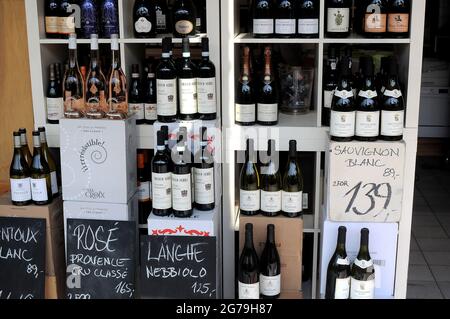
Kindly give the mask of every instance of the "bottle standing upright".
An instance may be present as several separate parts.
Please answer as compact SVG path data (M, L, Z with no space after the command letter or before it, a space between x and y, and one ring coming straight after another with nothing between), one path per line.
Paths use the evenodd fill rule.
M31 186L32 200L34 204L40 206L47 205L51 203L53 199L52 193L51 180L50 169L43 153L40 142L40 132L34 130L33 135L33 141L34 147L32 164L31 165Z
M76 32L75 23L75 18L74 9L71 3L71 1L67 0L61 0L60 3L59 13L58 20L58 30L61 38L66 38L70 35Z
M169 12L167 4L167 0L157 0L155 1L156 21L156 33L159 34L165 34L170 32L169 29Z
M260 295L259 270L259 263L258 258L253 242L253 225L249 223L245 225L245 243L239 260L238 275L238 299L259 299Z
M58 23L60 8L59 4L59 0L45 0L45 29L46 37L49 38L58 38L59 36L59 32Z
M25 206L30 204L32 199L31 191L30 176L30 169L26 159L23 153L21 142L21 137L19 132L14 132L14 149L13 158L10 167L10 177L11 199L13 205L18 206Z
M129 87L129 101L128 105L129 115L134 114L136 119L136 124L138 125L145 124L145 108L144 104L142 88L141 83L141 78L139 70L139 64L133 64L132 67L131 81Z
M172 16L173 29L174 37L180 38L187 37L191 37L196 35L197 14L195 5L192 0L175 0L172 10Z
M279 157L275 150L275 140L269 140L268 143L267 163L263 166L261 166L261 212L264 216L271 217L277 216L281 213L282 207L282 188L281 175L279 171Z
M274 34L274 22L275 8L273 4L273 0L254 0L253 3L252 10L253 32L253 36L257 38L271 38Z
M239 125L246 126L256 125L256 101L250 69L250 49L247 45L243 50L241 73L240 77L236 86L235 101L235 123Z
M199 118L202 120L215 120L217 116L217 107L216 84L216 72L215 65L210 61L209 46L209 39L205 36L202 40L202 57L201 61L198 65L198 76L197 80L198 100L198 108Z
M148 66L148 70L144 82L144 113L145 123L152 125L157 119L157 108L156 75L154 69L154 64Z
M330 126L331 107L334 94L338 84L338 73L337 69L338 61L337 57L339 56L337 47L331 44L328 49L328 62L324 76L323 95L322 121L322 125L326 126Z
M28 145L27 136L27 132L25 128L20 128L19 130L21 145L22 151L26 161L27 162L30 167L32 163L32 156Z
M326 36L330 38L347 38L350 34L351 14L352 0L326 0L325 17L326 15Z
M157 25L156 10L156 6L153 0L135 0L133 11L134 34L136 38L150 38L156 36Z
M259 214L260 210L260 180L258 170L256 166L257 159L256 158L256 153L254 147L254 142L251 138L247 140L246 154L246 158L240 174L240 198L239 203L240 213L244 215L251 216Z
M49 166L50 171L51 185L52 194L53 198L55 198L59 196L59 189L57 175L57 168L56 163L49 149L47 141L46 131L45 127L39 127L38 130L40 134L40 138L42 153Z
M276 247L275 234L275 227L272 223L267 226L267 237L266 241L265 246L261 255L260 262L260 294L263 299L277 299L280 297L281 289L281 267L280 258Z
M48 123L53 124L59 124L59 120L64 117L64 103L62 93L62 88L60 83L58 86L58 82L56 76L56 64L51 64L49 68L49 81L47 89L46 99L47 115L47 119Z
M152 213L157 216L169 216L172 212L172 192L171 159L168 155L165 145L164 137L164 133L162 130L157 132L157 151L152 160L151 166L152 176L152 189L153 209Z
M99 35L98 14L98 8L95 0L82 0L80 4L81 12L81 36L87 39L91 38L91 35L94 34Z
M265 66L264 67L264 75L262 80L259 85L259 91L257 107L257 123L264 126L273 126L278 124L278 92L277 85L272 67L272 51L271 47L266 47L264 51Z
M201 211L210 211L214 209L215 205L215 192L214 163L214 159L211 148L208 145L208 132L206 127L200 127L200 147L194 157L194 168L193 170L195 190L194 194L195 200L195 208Z
M139 215L138 219L140 224L146 224L151 211L152 211L151 192L151 182L150 177L145 168L145 158L143 153L138 153L137 158L137 162L138 168L137 172L138 182L138 209Z
M296 22L296 15L294 1L292 0L276 0L275 28L275 36L283 38L290 38L295 37L297 29Z
M102 36L105 38L110 38L114 35L119 34L119 26L118 9L118 5L117 0L103 0L100 11L101 18L102 32Z
M283 178L282 185L282 213L284 216L293 218L301 216L303 207L303 178L301 170L298 162L297 155L297 143L294 139L289 142L289 155L288 160Z
M162 54L161 59L156 71L157 99L157 117L159 122L166 123L171 123L177 121L177 90L177 72L174 65L171 60L170 52L172 39L167 37L162 40Z
M302 38L319 38L319 28L320 6L320 0L301 0L297 2L296 12L297 20L297 35Z
M358 254L352 266L351 272L350 295L350 299L374 299L375 287L375 271L374 264L369 252L369 231L366 227L361 230L361 240L360 249Z
M191 56L189 44L189 38L183 38L182 43L183 47L182 52L182 58L179 65L178 76L179 99L180 103L179 110L179 118L182 120L193 120L198 118L198 107L197 84L197 68L191 60Z
M405 38L409 37L410 22L411 0L390 0L388 8L388 25L387 30L390 37L399 38Z
M363 18L364 34L367 37L382 37L386 34L387 28L387 5L385 0L366 0L363 7L365 10Z

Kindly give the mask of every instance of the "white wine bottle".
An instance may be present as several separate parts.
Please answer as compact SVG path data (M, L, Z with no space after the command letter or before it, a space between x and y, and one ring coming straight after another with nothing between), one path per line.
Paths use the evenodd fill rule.
M259 299L260 294L259 271L259 263L258 258L253 242L253 224L249 223L245 225L245 243L239 260L238 275L238 299Z
M33 157L31 168L31 184L32 200L35 205L41 206L46 205L51 203L53 198L52 194L50 169L48 164L43 153L41 146L40 135L40 131L33 131L33 142L34 146Z
M261 167L261 214L268 217L273 217L277 216L281 213L282 207L282 190L281 176L279 169L278 161L276 161L275 144L275 140L268 140L268 156L269 160L266 166Z
M20 137L21 137L19 132L14 132L14 152L13 157L10 168L10 175L11 197L12 204L16 206L25 206L30 204L32 199L31 195L30 176L30 170L27 162L22 150L22 147Z
M254 150L254 141L248 138L247 143L246 160L242 168L240 176L240 210L241 214L250 216L259 214L260 208L260 181L257 167L256 166L256 154Z
M45 158L48 164L50 169L51 181L52 194L53 198L55 198L59 196L59 190L57 176L57 168L56 163L50 151L48 146L45 127L40 127L38 130L40 133L41 148Z
M261 255L260 266L260 294L263 299L278 299L280 295L281 291L281 268L280 257L277 250L276 246L275 237L275 227L272 223L267 226L267 238L265 246Z
M301 216L303 207L302 203L303 189L303 178L297 158L297 143L294 139L289 142L289 156L283 179L282 200L282 214L287 217L292 217L292 218Z
M374 299L375 281L375 273L374 264L369 252L369 230L365 228L361 230L361 241L359 253L352 266L351 273L351 288L350 299Z

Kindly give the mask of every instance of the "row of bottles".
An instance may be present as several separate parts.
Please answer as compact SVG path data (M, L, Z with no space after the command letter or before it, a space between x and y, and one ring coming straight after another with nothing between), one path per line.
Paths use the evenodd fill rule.
M303 178L297 158L297 143L294 139L289 142L289 156L283 178L281 175L279 168L278 154L275 150L275 140L269 140L268 147L267 158L261 160L263 163L258 171L257 164L257 157L254 148L254 141L248 138L247 143L246 159L240 174L240 193L239 197L240 213L244 215L252 216L260 213L265 216L272 217L282 214L288 217L296 217L301 216L303 207L302 201L303 197Z
M13 157L10 168L10 176L11 198L13 205L20 206L25 206L32 203L36 205L46 205L51 203L53 199L59 196L59 192L56 163L50 152L47 142L45 128L42 127L33 132L33 156L28 148L26 129L21 129L17 132L13 132L14 140L14 150Z

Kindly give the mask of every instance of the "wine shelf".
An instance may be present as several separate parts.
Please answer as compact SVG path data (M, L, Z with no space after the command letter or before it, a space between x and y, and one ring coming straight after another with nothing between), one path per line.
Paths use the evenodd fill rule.
M322 39L323 43L338 44L408 44L412 41L408 38L403 39L391 38L365 38L360 35L356 34L351 34L350 37L346 38L339 39L335 38L326 38Z
M321 41L317 38L313 38L309 39L305 38L255 38L249 33L241 33L234 38L234 43L251 44L255 44L259 43L264 44L300 44L304 43L311 44L317 44Z

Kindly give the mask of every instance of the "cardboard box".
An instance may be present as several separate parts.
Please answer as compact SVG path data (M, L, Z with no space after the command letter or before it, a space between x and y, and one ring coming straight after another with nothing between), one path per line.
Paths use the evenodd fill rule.
M375 298L380 299L391 299L394 294L394 290L396 263L396 259L398 236L398 223L344 223L332 222L328 220L323 222L323 228L321 246L320 271L320 292L323 297L325 292L327 269L330 260L336 248L338 229L341 225L347 227L346 250L351 263L357 256L360 246L360 232L362 228L368 228L370 232L369 237L369 248L371 257L374 261L375 267L376 286L375 291Z
M136 126L134 117L121 121L80 119L61 119L60 124L60 131L62 182L64 201L71 201L96 202L105 203L127 204L129 200L136 192L137 185L136 142Z
M254 243L256 252L260 257L266 242L267 234L267 224L275 224L275 238L277 245L277 249L280 256L281 270L281 294L301 291L302 279L301 280L302 270L303 219L299 218L292 219L281 216L277 217L265 217L261 215L255 216L245 216L241 214L239 225L239 253L242 251L245 240L245 224L249 223L253 223Z
M66 297L65 288L66 288L65 284L65 280L57 280L57 277L53 276L46 276L45 279L45 299L65 299Z

